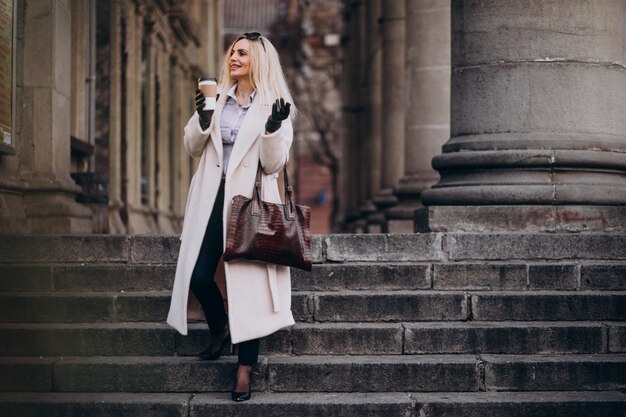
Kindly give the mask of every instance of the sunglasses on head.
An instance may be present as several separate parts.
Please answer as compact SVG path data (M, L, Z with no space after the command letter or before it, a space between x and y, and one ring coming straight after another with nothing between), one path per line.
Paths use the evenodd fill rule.
M242 35L243 39L244 38L251 41L260 40L263 47L264 51L266 51L263 41L263 40L261 37L261 33L257 32L247 32Z

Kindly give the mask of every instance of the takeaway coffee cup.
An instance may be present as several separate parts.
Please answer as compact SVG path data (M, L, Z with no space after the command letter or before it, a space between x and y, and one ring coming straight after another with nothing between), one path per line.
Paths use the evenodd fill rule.
M217 84L217 80L215 78L207 77L202 77L198 79L198 88L203 94L205 98L205 102L203 110L214 110L216 105Z

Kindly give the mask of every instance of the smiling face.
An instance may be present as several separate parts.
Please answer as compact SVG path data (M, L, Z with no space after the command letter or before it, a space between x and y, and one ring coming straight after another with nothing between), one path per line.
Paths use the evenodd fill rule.
M231 78L237 80L250 76L250 66L249 43L248 39L241 39L236 42L231 51L229 61L229 73Z

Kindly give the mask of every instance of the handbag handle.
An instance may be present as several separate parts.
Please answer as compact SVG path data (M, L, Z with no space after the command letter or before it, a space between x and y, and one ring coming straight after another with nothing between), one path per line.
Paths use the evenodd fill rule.
M293 200L293 190L289 182L287 163L285 163L283 170L284 171L285 205L285 215L288 220L294 220L295 216L294 214L295 208ZM262 168L259 160L256 177L255 187L253 194L252 215L260 215L260 204L262 192L262 180L261 176Z

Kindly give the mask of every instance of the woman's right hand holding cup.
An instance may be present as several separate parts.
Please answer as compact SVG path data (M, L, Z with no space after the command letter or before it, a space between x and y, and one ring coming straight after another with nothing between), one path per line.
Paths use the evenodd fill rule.
M205 101L205 97L203 93L198 89L195 90L196 93L195 100L195 106L199 116L199 120L202 130L206 130L209 126L213 112L213 110L204 110Z
M217 81L215 78L207 77L202 77L198 79L198 87L196 90L196 95L195 102L202 130L205 130L209 127L210 123L216 103Z

